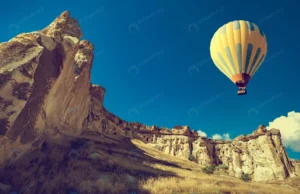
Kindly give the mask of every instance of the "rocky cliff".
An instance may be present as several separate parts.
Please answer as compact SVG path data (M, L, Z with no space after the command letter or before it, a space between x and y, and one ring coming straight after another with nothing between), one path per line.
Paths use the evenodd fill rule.
M48 26L42 30L29 33L23 33L0 45L0 163L0 169L17 159L29 151L41 147L44 141L64 142L65 136L77 137L89 134L101 134L106 137L117 137L138 139L165 153L186 159L191 158L200 165L218 164L226 164L229 168L228 173L239 178L243 172L251 174L256 181L282 179L300 174L298 162L291 162L281 141L280 131L276 129L268 130L262 125L250 135L242 135L231 141L214 140L198 136L197 132L186 126L176 126L172 129L162 128L155 126L147 126L140 123L132 123L124 121L106 110L103 106L105 88L90 83L90 76L94 54L92 44L86 40L81 40L82 34L80 27L76 19L71 18L69 12L64 12ZM13 157L10 152L15 149L19 150L18 157Z

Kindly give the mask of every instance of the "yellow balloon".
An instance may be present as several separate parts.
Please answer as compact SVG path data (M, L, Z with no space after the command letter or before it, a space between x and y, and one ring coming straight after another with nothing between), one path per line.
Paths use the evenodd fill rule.
M247 21L241 20L237 20L228 23L219 28L215 33L211 41L210 47L210 51L211 57L214 63L219 70L224 74L235 84L239 87L238 94L246 94L246 87L249 81L263 62L266 56L267 50L267 46L266 37L264 33L260 30L256 24Z

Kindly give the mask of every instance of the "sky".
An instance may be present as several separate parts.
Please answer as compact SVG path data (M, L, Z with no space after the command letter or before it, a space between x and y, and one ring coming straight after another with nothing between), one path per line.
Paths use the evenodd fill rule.
M283 142L286 147L290 158L300 159L300 110L299 91L296 85L300 80L298 73L300 69L298 57L299 47L299 26L296 19L300 17L297 0L275 1L225 1L220 0L200 1L142 1L136 0L120 1L94 1L75 3L69 0L61 1L22 1L18 0L2 2L0 42L5 42L22 32L29 32L42 29L48 25L63 11L69 10L72 17L77 18L84 34L83 38L93 43L95 47L95 56L93 64L91 83L103 86L106 90L104 105L108 110L126 121L171 128L177 125L187 125L201 134L214 139L232 139L242 134L251 134L259 125L264 124L269 128L277 128L281 130ZM211 39L216 30L224 24L234 20L246 20L257 24L259 28L263 30L267 38L268 50L265 61L250 81L247 88L248 95L237 96L237 87L224 75L216 68L211 59L209 48Z

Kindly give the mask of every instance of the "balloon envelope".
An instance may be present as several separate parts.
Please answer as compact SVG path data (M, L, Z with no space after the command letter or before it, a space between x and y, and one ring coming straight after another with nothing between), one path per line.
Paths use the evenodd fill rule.
M235 84L239 87L246 87L249 81L263 62L265 58L267 50L267 46L266 37L264 33L253 23L247 21L241 20L236 20L228 23L219 28L215 33L211 41L210 47L210 51L211 57L214 63L219 70L224 74Z

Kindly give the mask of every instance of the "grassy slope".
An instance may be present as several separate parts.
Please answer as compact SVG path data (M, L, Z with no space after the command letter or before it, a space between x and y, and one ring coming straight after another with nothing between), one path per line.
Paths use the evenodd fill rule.
M300 193L300 190L294 189L300 186L300 177L279 182L273 182L268 184L262 183L246 183L234 177L227 176L223 173L216 175L206 175L201 172L201 167L195 163L168 155L156 150L137 140L132 140L115 137L103 137L103 135L94 133L87 135L83 138L79 139L67 137L60 144L48 142L40 149L24 155L14 164L7 166L0 174L0 181L14 186L12 191L25 191L22 193L40 193L45 194L49 193L62 194L69 193L75 191L80 194L91 194L104 193L111 194L115 193L122 194L162 194L207 193L225 193L252 194L266 193L279 194Z

